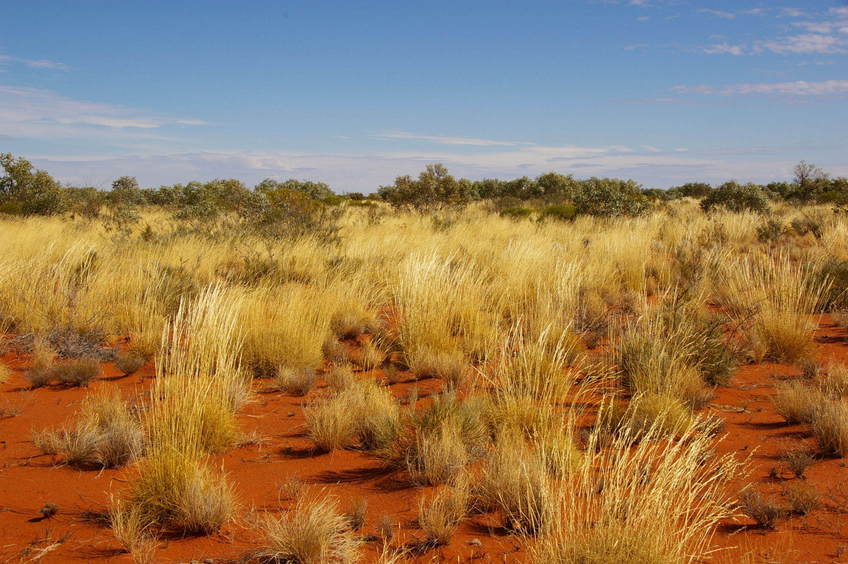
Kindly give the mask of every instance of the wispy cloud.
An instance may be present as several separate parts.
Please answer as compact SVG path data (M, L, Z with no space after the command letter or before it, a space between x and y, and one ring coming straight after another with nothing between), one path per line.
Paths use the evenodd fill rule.
M114 156L89 156L31 155L33 161L64 181L79 185L107 186L115 178L122 175L135 175L144 186L226 177L239 178L251 185L264 178L300 178L324 181L340 191L371 191L401 175L419 173L427 163L443 162L454 175L470 178L532 176L552 171L581 176L605 176L634 178L644 184L665 187L696 179L714 183L736 177L740 181L767 181L790 176L797 149L751 153L743 148L722 154L680 148L669 150L646 146L635 149L623 146L587 147L574 145L554 146L505 147L474 154L443 152L333 154L272 151L203 151ZM848 174L846 167L828 167L835 174Z
M63 63L49 60L30 59L6 55L0 55L0 65L9 64L21 64L33 68L37 68L61 70L67 70L71 67L69 67Z
M0 134L10 137L46 139L59 138L137 136L168 126L189 125L203 125L203 121L192 119L178 119L126 107L73 99L49 90L17 86L0 85Z
M445 145L489 146L506 146L527 145L533 143L494 140L475 138L444 136L424 135L401 131L388 131L375 134L374 136L381 139L422 141Z
M728 54L738 56L745 54L745 50L744 46L738 45L733 45L726 43L720 43L711 45L702 49L703 52L707 54Z
M705 8L699 10L700 13L708 14L722 19L726 19L731 20L736 18L736 14L727 11Z
M772 83L751 83L720 86L703 85L695 86L676 86L672 90L678 94L718 95L726 96L733 95L773 95L796 96L839 96L848 95L848 80L828 80L830 81L810 82L803 81Z
M802 20L791 22L791 26L803 30L803 33L785 34L775 38L766 38L744 42L723 42L701 48L702 52L708 54L741 56L769 53L784 55L835 55L848 53L848 7L832 8L826 12L814 13L809 14L793 8L782 8L775 13L779 17ZM719 15L717 10L702 9L701 12ZM726 15L734 15L727 11Z
M783 38L777 41L769 41L755 45L755 50L759 48L764 48L778 54L840 54L848 52L848 39L830 35L816 34L802 34Z

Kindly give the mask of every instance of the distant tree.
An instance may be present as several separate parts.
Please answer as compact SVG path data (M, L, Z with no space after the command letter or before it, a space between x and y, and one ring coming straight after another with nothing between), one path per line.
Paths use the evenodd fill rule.
M577 209L577 213L583 215L604 216L639 215L647 211L649 207L648 199L641 192L641 187L636 181L601 178L591 178L580 183L580 188L574 196L574 203Z
M31 163L22 157L15 159L11 153L2 153L0 157L0 165L5 173L0 179L0 211L17 214L28 215L48 215L60 213L65 209L62 187L45 171L34 169Z
M742 185L734 181L730 181L723 184L709 194L701 203L702 209L708 212L716 208L721 207L733 212L751 211L761 213L766 213L770 210L768 198L762 187L752 183Z
M137 181L135 177L127 176L123 176L112 182L112 189L108 197L111 202L117 205L135 205L143 202L143 197Z
M645 197L652 201L665 201L671 199L670 194L666 190L655 188L651 188L647 189L643 189L641 192Z
M671 188L668 192L674 198L680 198L687 197L700 199L706 197L714 189L708 184L704 183L692 182Z
M573 199L576 192L579 188L579 182L574 179L572 175L564 175L552 172L537 177L535 181L535 187L536 195L548 201L564 201Z
M506 183L502 180L496 179L484 179L482 180L474 181L474 193L478 198L487 199L493 199L500 198L505 196L505 187Z
M812 181L815 181L826 177L826 173L821 169L813 164L802 160L802 161L794 167L794 179L795 183L802 186Z
M460 204L468 202L473 197L475 185L469 181L457 181L442 164L429 164L416 180L407 175L396 178L393 185L380 187L378 193L381 198L397 206L408 205L420 208L441 204Z
M805 161L801 161L794 169L794 180L798 188L794 196L803 201L809 201L813 199L820 193L827 191L828 177L826 173L821 169L814 165Z
M255 190L258 192L266 192L270 190L285 189L303 193L314 199L322 199L334 195L334 193L326 183L291 179L281 182L268 178L256 185Z

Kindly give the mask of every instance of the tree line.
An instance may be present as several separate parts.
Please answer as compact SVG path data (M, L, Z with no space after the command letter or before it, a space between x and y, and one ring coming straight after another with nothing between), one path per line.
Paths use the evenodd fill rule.
M601 178L580 179L552 172L533 178L471 180L452 176L442 164L430 164L415 178L409 175L397 177L391 185L381 186L370 196L359 193L337 194L325 183L291 179L283 181L265 179L251 189L237 179L222 179L142 189L134 177L125 176L115 179L110 190L60 185L47 171L36 169L27 159L7 153L0 155L3 174L0 178L0 213L15 215L48 215L71 213L92 218L103 215L117 223L131 221L138 206L157 206L171 210L177 219L206 220L229 214L262 226L326 215L328 209L346 201L356 205L367 205L373 201L384 201L394 206L420 209L438 206L458 206L481 200L492 201L502 215L520 217L539 211L566 220L581 215L607 216L640 215L658 202L684 198L698 198L704 211L720 208L766 212L773 201L848 205L848 179L831 177L816 166L803 162L796 166L792 182L774 182L763 185L730 181L714 187L706 183L691 182L665 190L643 187L632 180Z

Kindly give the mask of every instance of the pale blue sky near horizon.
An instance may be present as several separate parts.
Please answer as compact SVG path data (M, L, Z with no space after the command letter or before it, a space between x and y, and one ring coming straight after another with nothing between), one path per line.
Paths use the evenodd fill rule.
M689 181L765 181L788 179L797 160L808 159L836 175L848 175L848 2L841 0L790 1L580 0L565 2L518 0L404 2L157 0L143 2L0 0L4 31L0 39L0 151L23 155L67 184L107 187L118 175L135 175L144 187L232 176L252 185L264 177L322 180L338 191L371 191L403 174L416 174L429 162L443 162L455 176L511 178L553 171L571 175L633 178L647 187L667 187Z

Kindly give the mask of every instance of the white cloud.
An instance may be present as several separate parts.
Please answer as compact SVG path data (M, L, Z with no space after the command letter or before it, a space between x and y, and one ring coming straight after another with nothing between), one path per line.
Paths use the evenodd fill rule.
M78 185L108 186L114 178L124 175L137 176L142 185L148 186L217 178L238 178L251 185L266 177L307 179L327 182L338 191L374 191L378 186L391 183L395 177L406 174L417 175L428 163L443 162L454 175L476 179L488 177L511 178L527 175L532 176L552 171L580 176L607 176L633 178L646 185L666 187L695 179L714 183L736 177L740 181L768 181L790 176L796 157L784 158L776 154L735 150L720 154L679 149L665 152L637 151L621 146L596 147L535 145L528 147L503 148L480 154L460 154L445 152L347 154L300 153L294 152L203 151L114 156L30 156L36 165L47 170L63 181ZM833 174L847 174L848 168L828 167Z
M32 68L37 68L61 70L66 70L70 68L63 63L49 60L40 60L30 59L6 55L0 55L0 65L12 63L22 64Z
M714 44L708 47L702 49L702 52L709 54L728 54L736 56L742 56L745 52L744 46L738 45L733 45L726 43L722 43L718 44Z
M156 138L149 132L171 125L203 125L201 120L171 118L120 106L73 99L49 90L16 86L0 85L0 134L11 137L44 139L93 137L100 138L114 138L120 136L142 138Z
M830 81L810 82L802 81L775 83L753 83L718 86L703 85L697 86L676 86L672 90L679 94L724 95L777 95L800 96L837 96L848 95L848 80L828 80Z
M715 16L719 18L726 19L736 19L736 14L727 11L705 8L699 10L699 12Z
M784 38L777 41L771 41L760 43L761 46L775 53L782 54L835 54L846 53L846 46L848 46L848 41L840 38L829 35L815 34L803 34Z
M505 146L526 145L531 143L492 140L486 139L458 137L423 135L400 131L389 131L377 133L374 137L385 139L422 141L446 145L490 146Z

